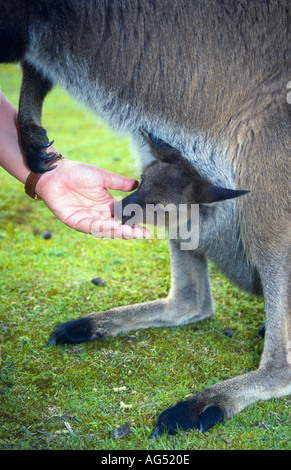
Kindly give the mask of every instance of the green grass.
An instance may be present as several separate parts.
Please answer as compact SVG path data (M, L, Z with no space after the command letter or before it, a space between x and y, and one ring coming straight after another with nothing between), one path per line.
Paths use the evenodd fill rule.
M1 169L0 262L1 277L0 298L1 371L0 376L0 449L79 449L127 450L266 449L290 449L291 402L288 398L257 403L230 420L203 434L193 431L151 441L149 436L161 411L194 391L199 391L216 382L256 368L264 345L257 331L264 322L263 302L238 290L211 265L211 279L217 314L214 318L198 324L174 328L152 328L82 345L45 348L46 341L56 324L115 306L165 297L170 285L170 270L168 249L166 240L97 240L69 229L59 222L40 201L32 201L24 193L23 186ZM130 176L137 176L127 139L120 139L56 87L45 101L43 121L50 137L55 139L56 148L71 159L79 160ZM19 69L13 66L0 66L0 88L17 108L21 76ZM130 425L132 432L122 439L112 439L112 430L126 423ZM90 280L99 276L107 283L102 287L95 286ZM41 234L46 230L52 231L52 239L44 240ZM234 332L231 338L223 335L226 328Z

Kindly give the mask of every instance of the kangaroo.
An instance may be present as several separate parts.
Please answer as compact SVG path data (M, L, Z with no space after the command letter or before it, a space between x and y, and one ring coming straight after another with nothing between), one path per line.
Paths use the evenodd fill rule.
M0 0L0 62L21 61L23 76L19 107L19 124L22 144L29 168L36 173L53 170L46 164L52 157L45 152L50 143L41 121L42 100L57 82L76 98L90 107L122 135L131 135L142 170L154 176L151 167L166 144L177 151L166 151L176 159L178 153L190 169L187 176L179 171L175 189L191 173L198 182L199 198L205 189L208 201L201 199L199 218L199 244L196 250L183 250L179 239L169 239L172 272L170 293L166 299L116 308L62 324L51 335L48 344L76 343L115 335L122 331L153 326L180 325L209 318L215 314L206 259L212 259L229 278L243 289L264 295L266 317L264 349L258 369L216 384L186 400L167 409L159 416L153 437L166 432L173 435L178 429L199 429L204 432L223 420L231 417L256 401L285 396L291 393L291 228L290 189L291 109L287 97L287 85L291 78L291 6L289 0L210 0L9 0ZM207 191L222 194L222 188L235 191L250 191L244 195L213 201ZM141 132L141 128L154 137L151 145ZM167 163L169 175L175 175L174 164ZM164 173L160 173L156 185L158 191Z

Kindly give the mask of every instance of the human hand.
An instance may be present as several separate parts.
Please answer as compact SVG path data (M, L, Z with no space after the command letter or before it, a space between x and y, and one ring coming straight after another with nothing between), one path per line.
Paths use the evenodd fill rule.
M113 173L109 172L96 166L72 161L63 158L58 164L57 168L43 174L37 183L35 190L38 195L52 212L64 223L69 227L84 233L90 233L97 238L124 238L128 239L139 238L144 238L150 235L146 228L139 226L133 226L121 225L119 221L114 217L114 212L113 208L115 200L107 189L111 189L125 191L131 191L138 186L138 181Z

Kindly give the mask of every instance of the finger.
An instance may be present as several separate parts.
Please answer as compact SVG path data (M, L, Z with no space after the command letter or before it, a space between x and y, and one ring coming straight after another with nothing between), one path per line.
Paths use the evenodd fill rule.
M139 239L150 238L150 234L148 230L144 227L139 226L135 226L133 227L125 225L121 225L119 231L120 238L129 239Z
M151 238L151 235L149 230L145 227L140 226L136 225L137 226L131 227L132 229L134 238Z
M120 225L118 222L111 219L98 219L93 222L91 228L91 235L96 238L110 238L112 237L107 235L110 235L112 230L114 231L119 229Z
M138 239L149 238L150 234L148 230L144 227L137 226L131 227L126 225L122 225L116 221L112 219L108 220L102 220L94 221L91 227L91 235L96 238L115 238L134 239Z
M139 183L137 180L130 178L111 172L102 169L103 181L103 183L104 187L109 189L125 191L125 192L134 190L138 187Z

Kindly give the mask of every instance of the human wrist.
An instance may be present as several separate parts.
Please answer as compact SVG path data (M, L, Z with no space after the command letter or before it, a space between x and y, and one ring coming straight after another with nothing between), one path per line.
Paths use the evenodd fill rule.
M25 191L27 195L34 199L41 199L39 192L50 174L56 171L58 167L64 159L62 155L57 152L52 153L50 161L47 163L48 171L42 173L38 173L30 172L26 180L25 185ZM42 180L42 183L39 181Z

